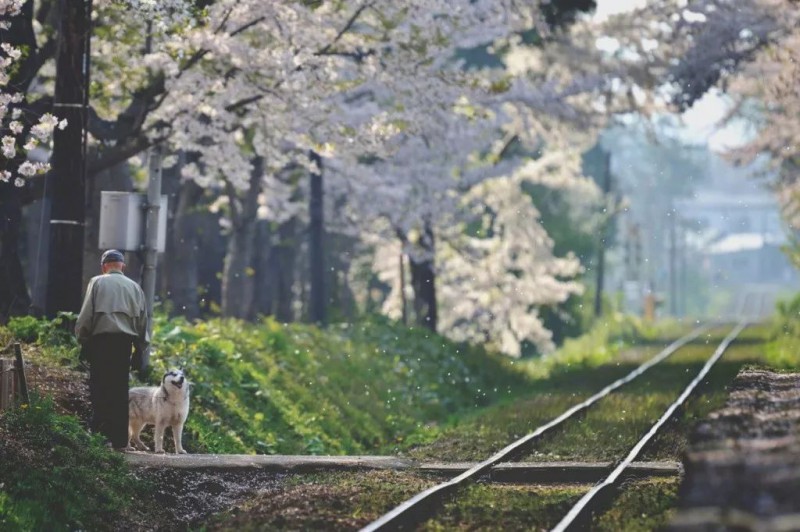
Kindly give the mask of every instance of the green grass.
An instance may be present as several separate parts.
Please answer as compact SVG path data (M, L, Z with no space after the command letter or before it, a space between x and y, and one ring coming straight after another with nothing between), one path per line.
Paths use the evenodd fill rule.
M697 374L711 353L711 349L693 345L684 348L628 385L599 402L575 423L569 423L536 445L530 458L538 460L556 460L613 461L625 456L630 449L656 421ZM653 459L679 460L689 432L695 423L723 404L727 396L726 386L730 383L743 365L758 359L750 345L732 347L709 374L698 393L694 394L681 416L672 420L669 426L650 444L648 456Z
M592 530L614 532L622 530L631 532L660 530L667 524L673 512L672 509L677 501L677 496L680 480L676 478L658 478L628 482L623 487L623 491L613 502L608 510L595 517L592 526Z
M102 438L89 435L72 416L57 415L52 401L35 399L30 404L6 411L0 418L0 529L5 531L24 530L108 530L114 528L113 523L134 506L134 501L144 498L149 487L128 474L121 455L102 446Z
M509 531L514 530L536 530L549 529L556 525L574 503L588 490L588 486L574 485L551 486L486 484L474 484L462 489L457 498L447 503L435 516L424 523L419 529L428 531L465 530Z
M523 362L526 371L534 378L545 379L555 372L568 371L576 367L596 367L613 361L625 350L633 345L643 346L650 344L659 345L688 333L696 324L668 320L653 324L649 324L637 318L616 313L612 313L597 321L587 333L577 338L567 339L558 350L544 357Z
M383 321L369 321L349 326L334 326L327 330L298 324L285 326L268 319L256 325L233 320L213 320L196 324L159 320L156 327L156 350L152 359L157 374L169 367L183 366L194 383L192 414L188 421L187 448L196 452L310 454L350 454L370 452L402 439L407 434L428 423L434 423L463 410L477 408L517 394L526 386L527 376L503 357L489 354L478 348L454 344L424 330L406 330Z
M548 377L531 382L529 394L509 404L499 404L454 420L442 427L430 427L406 443L402 450L409 456L420 459L455 460L480 460L559 415L614 380L627 374L662 348L663 344L627 350L607 364L574 363L552 369ZM574 422L568 422L558 427L537 442L525 459L537 461L567 460L586 461L607 461L620 459L656 420L694 377L730 328L716 328L632 382L600 401ZM688 435L695 423L722 405L727 397L727 387L743 365L763 360L763 346L752 341L753 336L742 344L733 344L689 400L678 417L670 421L669 427L646 448L645 456L654 459L678 459L685 448Z

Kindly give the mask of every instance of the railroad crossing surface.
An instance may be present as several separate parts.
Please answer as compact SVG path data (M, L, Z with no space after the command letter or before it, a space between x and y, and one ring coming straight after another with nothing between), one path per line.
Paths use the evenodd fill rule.
M334 471L382 470L411 471L445 477L455 477L476 466L475 462L447 462L419 461L390 456L327 456L281 455L155 454L140 452L128 452L125 456L129 464L135 467L204 471L215 470L235 471L248 470L268 471L278 473L300 473ZM485 480L493 481L537 484L560 483L585 483L596 482L608 474L614 464L610 462L508 462L495 465L485 474ZM682 464L673 461L635 462L628 472L630 478L643 478L681 475L683 471Z

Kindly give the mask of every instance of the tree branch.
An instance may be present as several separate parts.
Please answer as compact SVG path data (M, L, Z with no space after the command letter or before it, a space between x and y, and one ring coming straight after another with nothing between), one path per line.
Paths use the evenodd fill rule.
M370 0L361 5L352 15L350 18L337 34L333 40L324 47L314 54L316 55L326 55L333 47L352 27L364 11L374 5L375 0Z
M104 150L100 156L94 161L88 165L87 172L89 176L93 176L102 171L112 167L125 161L137 154L152 146L159 144L165 140L164 138L152 140L142 134L129 139L125 142Z

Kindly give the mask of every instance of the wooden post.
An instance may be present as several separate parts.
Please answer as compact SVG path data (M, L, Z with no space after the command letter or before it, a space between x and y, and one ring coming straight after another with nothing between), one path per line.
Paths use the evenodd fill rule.
M13 362L9 359L2 358L4 359L0 359L0 411L7 409L13 405L14 393L14 381L12 372L14 371Z
M14 347L16 365L17 381L19 385L19 391L23 404L29 404L29 396L23 358L20 344L15 342Z

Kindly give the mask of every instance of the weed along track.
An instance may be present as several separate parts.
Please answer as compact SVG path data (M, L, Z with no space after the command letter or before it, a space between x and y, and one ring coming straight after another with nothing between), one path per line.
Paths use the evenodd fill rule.
M746 321L742 322L733 329L716 349L696 376L643 437L636 444L627 455L602 482L596 485L579 500L553 530L555 532L564 532L574 525L579 524L592 510L594 501L601 498L603 492L608 492L616 487L621 476L639 455L647 444L665 424L686 400L721 357L729 346L747 325Z
M500 463L516 460L545 436L557 431L563 432L574 425L582 423L581 416L593 406L604 403L603 399L615 396L615 392L625 385L634 382L654 366L664 361L710 329L711 325L703 325L679 339L623 377L616 380L595 394L568 409L558 416L452 479L428 488L418 493L368 525L362 528L362 532L404 529L410 529L432 517L445 505L452 505L453 495L473 497L476 487L460 491L466 485L483 477ZM703 354L704 364L696 374L693 366L685 368L685 374L695 376L677 398L672 401L658 420L634 446L620 462L619 452L604 473L613 468L606 478L589 490L577 490L583 496L571 507L577 497L574 493L557 504L564 517L554 530L568 530L576 523L586 524L585 520L601 505L605 505L618 489L621 479L630 477L629 473L637 468L631 466L644 448L661 430L679 407L684 403L747 325L743 322L733 328L710 355ZM582 457L585 463L597 457Z

